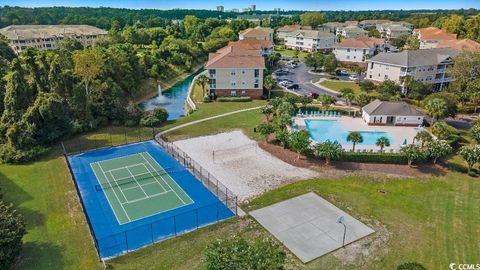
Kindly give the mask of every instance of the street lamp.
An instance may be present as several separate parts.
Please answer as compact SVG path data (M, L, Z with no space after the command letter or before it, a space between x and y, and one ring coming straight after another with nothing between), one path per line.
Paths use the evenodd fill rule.
M344 249L345 245L346 229L346 225L344 221L344 216L339 216L336 221L336 223L341 224L344 226L344 230L343 237L342 246Z

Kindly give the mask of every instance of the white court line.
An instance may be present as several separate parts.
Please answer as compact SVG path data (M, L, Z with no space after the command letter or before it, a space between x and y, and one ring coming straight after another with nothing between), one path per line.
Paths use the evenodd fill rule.
M131 219L123 206L116 193L114 189L113 191L115 196L116 197L118 202L122 208L127 217L130 222L131 220ZM113 208L105 191L105 190L102 189L112 210L113 211L115 216L120 224L124 224L119 221L118 217L115 212L114 208ZM104 175L108 183L108 177L106 177L105 173L99 162L96 162L96 164L97 164ZM98 181L99 179L94 170L92 164L91 165L92 169L94 172L94 173L97 178ZM111 188L113 189L113 187Z
M142 164L147 171L153 178L153 180L154 178L156 182L162 189L162 190L166 191L170 190L168 189L161 184L163 183L160 183L156 177L161 177L161 176L158 172L154 172L157 174L153 174L148 168L145 164L146 163L142 163ZM171 191L171 188L170 189Z
M127 202L129 201L126 197L123 191L120 186L117 186L119 189L122 195ZM108 173L111 175L112 179L116 180L115 179L115 178L111 172L112 171L108 171ZM113 190L113 187L111 183L112 182L107 182L109 183L109 185ZM108 181L108 178L107 180Z
M153 184L158 184L158 182L156 181L152 182L151 182L144 184L140 185L143 186L141 187ZM131 187L123 189L123 191L125 191L133 189L137 189L139 187L134 186L136 187Z
M188 205L187 204L177 193L170 185L162 176L160 176L162 180L174 193L177 197L178 198L181 200L184 205ZM145 161L155 170L155 168L143 155L143 153L140 153L140 154ZM159 165L164 172L170 177L167 172L163 169L163 167ZM193 203L193 200L184 192L187 196ZM150 169L147 168L149 171L150 173ZM175 183L176 185L176 182Z
M148 195L142 187L134 176L128 168L126 168L127 170L134 179L136 183L140 188L147 198L149 198L149 197Z
M156 197L162 195L166 194L172 191L163 191L165 192L157 193L153 195L148 198L145 197L136 199L129 202L129 203L133 203L145 200Z

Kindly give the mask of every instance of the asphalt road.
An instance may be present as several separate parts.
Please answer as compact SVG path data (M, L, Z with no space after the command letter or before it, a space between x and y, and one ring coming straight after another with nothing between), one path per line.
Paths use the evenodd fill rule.
M312 84L311 81L316 78L323 78L321 77L329 78L326 76L318 75L314 75L309 73L310 68L306 66L302 61L295 69L291 69L289 75L283 75L278 78L284 79L288 79L299 85L300 89L294 91L303 95L308 95L309 93L326 94L336 97L333 93L322 89Z

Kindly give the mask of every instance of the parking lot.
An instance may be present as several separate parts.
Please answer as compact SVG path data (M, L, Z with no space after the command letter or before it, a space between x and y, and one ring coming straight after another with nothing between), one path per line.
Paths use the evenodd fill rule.
M278 69L287 69L289 70L288 74L275 75L278 82L286 79L290 81L295 84L298 84L299 88L297 89L289 89L302 95L308 95L312 93L321 94L326 94L331 95L338 98L330 92L320 88L312 84L311 81L317 78L328 78L331 76L323 75L315 75L308 72L311 68L307 67L301 60L295 68L288 68L284 65ZM347 76L338 76L339 80L349 80Z

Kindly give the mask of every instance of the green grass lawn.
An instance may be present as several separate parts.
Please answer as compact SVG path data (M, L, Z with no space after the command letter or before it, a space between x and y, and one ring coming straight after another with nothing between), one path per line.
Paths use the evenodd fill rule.
M354 92L356 96L362 92L358 84L354 82L350 82L331 80L327 80L320 83L320 85L329 88L338 92L345 88L351 88Z
M311 191L315 192L355 217L363 220L376 229L377 233L370 237L387 239L363 260L358 260L349 265L345 265L331 253L305 265L301 264L292 254L288 253L288 269L395 269L397 265L409 261L418 261L430 269L448 269L449 262L478 262L480 258L480 215L480 182L456 173L450 173L443 177L428 179L393 179L385 181L369 177L348 177L334 180L318 179L294 183L268 193L243 206L244 209L250 211ZM114 269L134 269L142 265L150 265L155 267L173 269L199 269L201 255L207 244L216 239L229 237L234 234L241 235L252 240L269 234L248 218L238 218L178 237L110 261ZM384 189L388 194L380 194L377 189Z
M294 57L295 55L295 50L288 49L282 48L278 46L275 47L275 52L277 52L281 54L283 56ZM305 58L308 54L307 52L299 51L298 57L301 58Z

